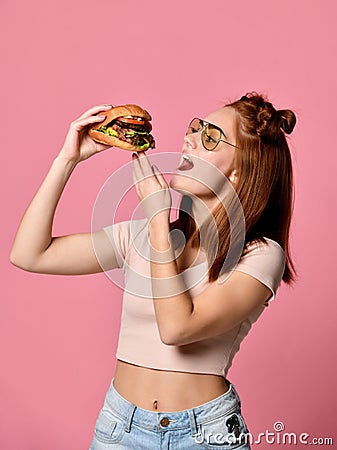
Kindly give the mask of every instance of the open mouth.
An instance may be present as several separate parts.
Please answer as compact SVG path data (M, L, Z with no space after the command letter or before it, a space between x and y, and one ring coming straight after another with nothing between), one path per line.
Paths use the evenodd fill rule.
M184 154L183 153L181 162L177 170L184 171L192 169L194 166L194 165L191 159L188 155Z

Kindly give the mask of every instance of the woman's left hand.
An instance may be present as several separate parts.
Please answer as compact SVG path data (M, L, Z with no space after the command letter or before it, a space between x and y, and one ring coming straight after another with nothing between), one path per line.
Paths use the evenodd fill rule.
M144 152L139 152L132 155L134 166L133 175L133 179L138 197L142 205L144 211L148 219L151 220L155 217L159 220L169 221L170 215L170 210L172 203L171 195L169 187L162 174L155 165L151 165L147 157Z

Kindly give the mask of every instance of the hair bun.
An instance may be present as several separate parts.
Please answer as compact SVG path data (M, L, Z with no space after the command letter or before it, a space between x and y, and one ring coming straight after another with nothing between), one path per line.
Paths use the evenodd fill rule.
M287 134L290 134L293 130L296 123L296 116L291 110L287 109L277 111L271 102L264 96L254 91L248 93L240 98L238 102L241 105L240 108L244 109L246 119L245 123L246 131L249 133L256 134L261 138L268 140L269 139L274 139L282 131Z
M262 137L264 136L268 136L272 130L271 129L271 125L275 116L275 111L263 105L258 112L256 118L256 131L258 135L258 136Z
M285 110L279 110L276 112L276 116L279 123L280 128L287 134L291 134L295 126L296 122L296 117L292 110L287 109Z

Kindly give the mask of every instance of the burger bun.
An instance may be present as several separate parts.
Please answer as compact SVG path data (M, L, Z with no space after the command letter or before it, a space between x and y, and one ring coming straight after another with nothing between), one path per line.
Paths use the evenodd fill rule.
M93 124L88 131L88 135L94 140L99 143L105 144L111 146L117 147L122 149L135 152L144 151L138 147L125 141L121 140L114 136L110 136L98 131L97 131L100 127L105 126L114 120L120 117L127 116L134 116L143 118L148 122L152 120L151 115L145 110L139 106L134 104L125 104L127 105L116 106L105 112L106 118L103 122Z

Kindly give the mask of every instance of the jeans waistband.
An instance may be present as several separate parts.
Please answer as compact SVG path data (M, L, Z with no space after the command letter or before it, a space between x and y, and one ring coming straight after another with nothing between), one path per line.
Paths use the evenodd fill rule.
M227 378L226 380L229 386L228 390L220 396L196 407L175 412L167 411L156 412L144 409L133 404L118 393L114 386L114 379L112 379L108 392L105 399L105 406L115 412L119 417L125 421L125 431L129 432L132 422L140 426L149 430L160 431L176 429L191 428L193 433L197 433L197 424L201 424L235 410L241 407L241 400L233 384Z

